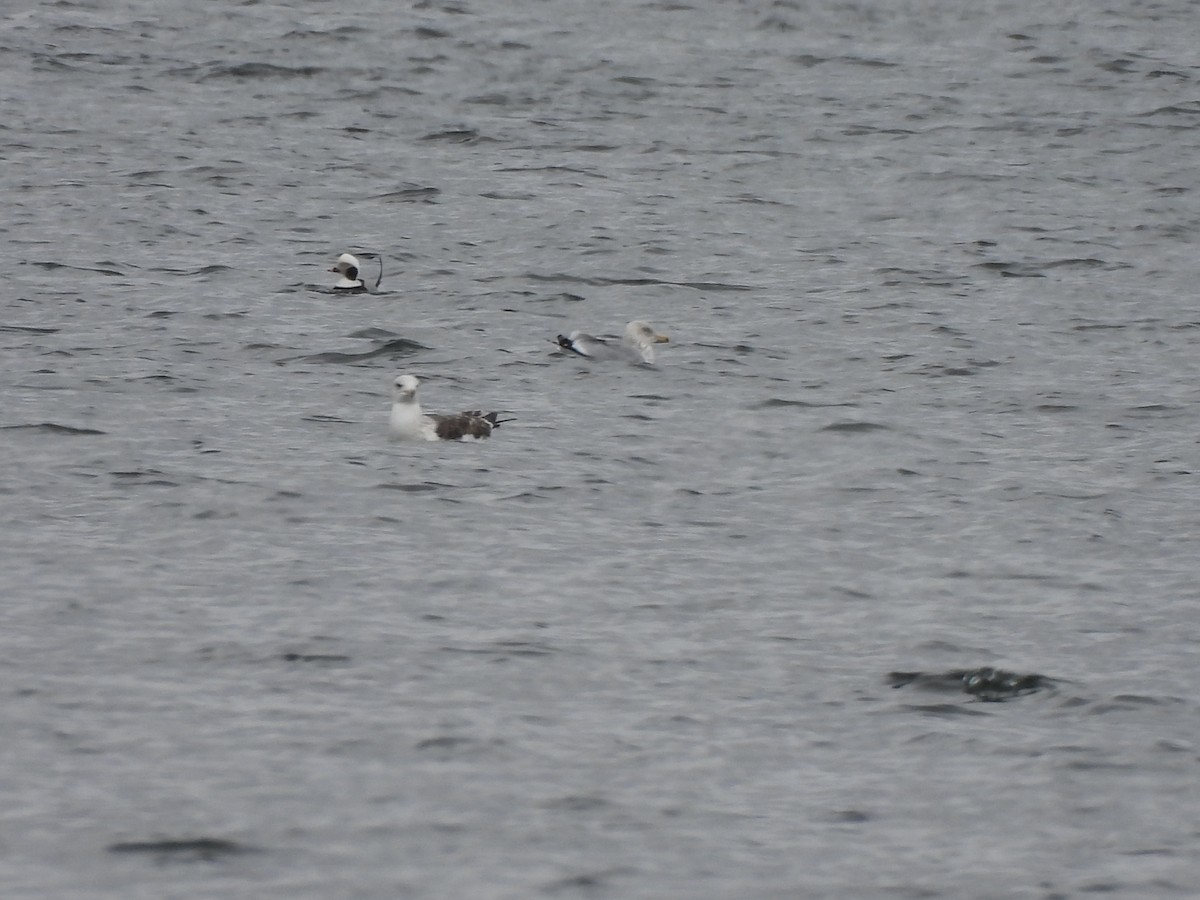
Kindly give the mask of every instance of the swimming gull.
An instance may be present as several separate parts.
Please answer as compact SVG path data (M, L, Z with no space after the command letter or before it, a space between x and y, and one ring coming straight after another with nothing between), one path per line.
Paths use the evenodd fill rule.
M627 325L621 342L608 341L576 330L565 336L559 333L556 340L561 348L590 359L603 360L621 360L633 363L653 363L655 357L653 344L670 342L668 337L658 333L646 321L634 320Z
M342 253L338 258L335 264L329 271L341 275L340 280L333 286L335 291L350 293L367 292L378 288L382 280L383 270L382 256L379 256L379 272L373 288L360 276L361 270L358 259L350 253Z
M489 437L493 429L512 419L499 419L496 412L484 413L480 410L465 411L450 415L441 415L424 413L416 397L419 380L416 376L404 374L397 377L394 382L394 396L389 423L389 435L392 440L422 440L426 441L476 439L483 439Z

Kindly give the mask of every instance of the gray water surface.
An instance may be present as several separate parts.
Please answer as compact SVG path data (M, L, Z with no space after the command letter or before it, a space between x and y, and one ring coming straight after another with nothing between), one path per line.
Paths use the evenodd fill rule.
M1200 708L1194 688L1200 641L1200 446L1196 165L1200 144L1195 6L1187 2L633 2L594 0L197 4L131 1L41 4L0 21L0 173L9 264L0 323L4 511L0 659L4 672L0 880L5 898L1031 898L1200 896ZM390 382L402 370L419 375L429 409L495 408L515 418L485 443L398 445L385 440ZM672 336L653 367L600 366L556 352L557 332L617 333L635 317ZM893 688L889 672L946 673L988 666L1045 676L1041 689L994 703L933 678ZM336 297L327 268L343 250L384 256L380 293Z

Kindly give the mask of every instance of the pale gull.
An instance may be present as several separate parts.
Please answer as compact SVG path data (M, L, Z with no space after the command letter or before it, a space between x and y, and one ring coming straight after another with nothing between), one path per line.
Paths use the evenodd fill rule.
M622 340L618 342L599 338L576 330L567 335L558 335L556 341L561 348L586 358L597 360L619 360L631 363L654 363L654 344L670 342L668 337L658 333L646 321L634 320L627 325Z

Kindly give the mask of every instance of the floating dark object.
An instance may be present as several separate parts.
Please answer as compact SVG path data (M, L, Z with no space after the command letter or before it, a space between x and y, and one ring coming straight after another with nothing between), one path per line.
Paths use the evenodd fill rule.
M1036 673L1022 674L988 667L969 670L953 670L943 673L903 672L890 672L887 677L888 683L895 688L910 686L929 690L960 691L974 695L985 701L999 702L1047 688L1053 684L1053 680Z

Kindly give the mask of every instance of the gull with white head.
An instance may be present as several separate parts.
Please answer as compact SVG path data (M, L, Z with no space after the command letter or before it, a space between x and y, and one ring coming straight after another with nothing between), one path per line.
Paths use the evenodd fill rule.
M416 376L405 374L397 377L394 382L394 394L389 423L389 438L399 441L426 441L480 439L488 438L494 429L512 419L500 419L497 412L484 413L480 410L465 411L455 414L441 415L424 413L417 398L419 380Z
M596 360L619 360L631 363L653 363L655 359L654 344L669 343L669 337L656 332L652 326L641 320L635 320L627 324L622 340L618 342L602 339L576 330L567 335L558 334L555 342L563 349L583 357Z

